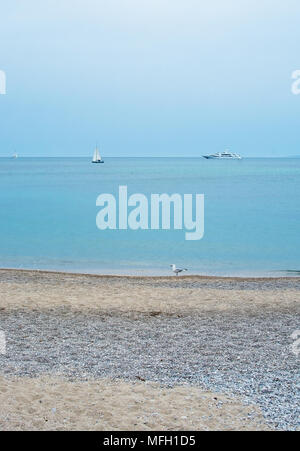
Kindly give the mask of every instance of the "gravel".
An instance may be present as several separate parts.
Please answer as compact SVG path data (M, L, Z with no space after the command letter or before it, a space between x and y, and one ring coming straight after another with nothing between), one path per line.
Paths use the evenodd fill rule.
M62 308L51 311L34 311L0 312L0 330L5 331L7 342L7 355L0 355L0 375L35 377L44 374L63 375L71 379L97 379L106 377L133 380L140 378L167 386L186 384L200 386L213 391L241 395L246 403L254 403L260 406L267 422L273 427L283 430L294 430L300 427L300 387L299 370L300 356L293 355L291 334L300 327L300 315L281 312L252 315L232 313L200 313L192 316L137 314L121 314L81 313Z

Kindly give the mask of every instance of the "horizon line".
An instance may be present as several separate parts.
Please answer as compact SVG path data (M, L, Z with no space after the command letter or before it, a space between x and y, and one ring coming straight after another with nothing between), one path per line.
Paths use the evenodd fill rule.
M102 155L106 158L150 158L154 159L161 158L159 159L168 158L172 158L183 159L188 158L193 159L197 158L201 159L204 158L202 155L198 156L179 156L175 155L155 156L126 156L118 155L112 156L108 156ZM24 156L18 156L18 159L31 158L41 158L39 159L48 158L70 158L74 159L79 158L89 158L91 157L86 155L72 156L67 155L57 156L50 156L30 155ZM300 158L300 155L295 155L281 156L283 155L275 156L268 156L264 155L262 156L243 156L242 159L260 158ZM13 157L11 155L1 156L0 154L0 158L7 159L12 159Z

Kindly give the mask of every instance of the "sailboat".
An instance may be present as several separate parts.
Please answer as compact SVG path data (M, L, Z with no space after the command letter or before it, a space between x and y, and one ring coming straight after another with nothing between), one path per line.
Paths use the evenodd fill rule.
M94 151L92 163L104 163L104 159L103 161L102 159L97 146L96 147Z
M14 153L12 157L13 159L17 159L18 158L18 154L16 153Z

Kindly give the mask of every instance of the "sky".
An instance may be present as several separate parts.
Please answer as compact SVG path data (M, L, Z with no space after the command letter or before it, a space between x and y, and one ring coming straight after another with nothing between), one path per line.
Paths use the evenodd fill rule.
M22 156L90 156L97 140L104 156L196 156L226 149L251 157L300 155L300 97L291 93L293 71L300 69L300 2L296 0L106 0L13 0L7 2L0 0L0 69L6 73L6 95L0 95L0 157L10 156L16 151Z

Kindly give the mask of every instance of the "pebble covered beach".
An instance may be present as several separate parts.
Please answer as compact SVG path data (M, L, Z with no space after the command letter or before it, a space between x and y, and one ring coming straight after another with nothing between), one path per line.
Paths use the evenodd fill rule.
M73 384L78 393L98 385L108 398L108 386L114 392L120 390L119 401L114 408L124 408L118 415L124 416L127 407L131 412L129 424L123 424L123 429L145 429L158 428L169 430L177 426L183 429L256 430L272 429L295 430L300 429L300 357L291 337L294 332L300 329L300 278L262 279L212 278L195 276L181 277L110 277L30 271L0 270L0 330L5 332L7 352L0 355L0 429L7 430L13 427L21 429L48 428L60 429L81 427L67 419L67 404L60 405L58 413L54 394L49 394L50 406L46 413L38 413L43 403L36 403L39 396L37 387L53 387ZM97 412L89 425L96 429L119 427L105 415L97 417ZM17 387L23 384L33 396L9 404L8 393L18 393ZM160 391L170 398L166 405L162 404L148 410L154 395L149 395L151 389L157 396ZM85 395L85 411L90 413L98 394L87 403ZM198 403L190 400L189 391L194 392ZM21 414L23 404L32 413ZM117 414L112 406L108 412L117 419ZM81 402L74 400L73 405L75 412ZM138 406L136 411L132 410L131 404Z

